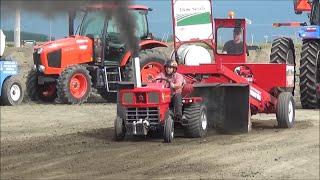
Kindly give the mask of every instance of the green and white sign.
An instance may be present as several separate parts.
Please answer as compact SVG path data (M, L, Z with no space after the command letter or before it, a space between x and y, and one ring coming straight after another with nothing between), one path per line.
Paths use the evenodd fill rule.
M174 7L175 29L176 41L189 41L195 39L201 40L208 39L212 38L213 32L211 20L211 5L209 0L174 0Z

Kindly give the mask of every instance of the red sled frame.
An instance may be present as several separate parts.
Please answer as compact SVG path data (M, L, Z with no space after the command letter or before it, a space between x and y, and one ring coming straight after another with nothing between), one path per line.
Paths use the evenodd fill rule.
M221 85L228 86L249 86L248 92L249 114L266 113L276 113L277 98L280 93L276 90L279 88L294 88L294 66L283 64L263 64L247 63L246 44L246 23L245 19L212 19L212 2L209 0L211 7L211 19L213 30L216 36L219 28L243 28L243 53L238 55L220 54L217 51L218 43L216 38L212 35L212 39L193 38L188 40L181 40L177 37L176 32L177 20L175 16L175 6L176 0L172 0L172 11L174 39L174 48L177 53L178 48L184 44L197 43L204 43L211 47L214 55L213 64L201 64L198 66L179 65L178 72L184 75L189 83L193 84L193 86L202 85L200 86L210 85L217 86ZM250 69L255 78L250 82L245 78L235 73L235 67L245 66ZM195 80L196 76L201 78L201 80Z

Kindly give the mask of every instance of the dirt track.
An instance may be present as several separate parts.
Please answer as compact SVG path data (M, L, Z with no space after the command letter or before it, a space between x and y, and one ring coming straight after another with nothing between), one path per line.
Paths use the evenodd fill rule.
M223 135L210 131L208 137L204 139L189 139L181 137L176 138L172 144L163 144L161 138L128 138L123 142L116 142L112 140L113 132L113 121L115 117L115 106L111 104L88 104L79 106L30 104L14 107L1 107L1 179L95 179L136 179L159 178L176 179L187 178L191 179L210 178L249 179L247 178L270 179L288 178L293 179L319 179L319 110L298 110L296 115L297 119L296 126L291 130L276 129L275 115L264 115L254 116L253 130L250 134L234 135ZM20 78L24 83L27 73L32 65L32 48L17 49L8 47L5 53L10 54L18 61L21 69ZM249 58L249 62L267 62L270 50L266 49L259 52L253 52ZM90 102L101 102L101 98L93 96ZM299 105L299 97L295 97ZM255 121L259 119L264 121Z
M275 115L263 115L253 116L253 130L250 134L232 135L223 135L210 131L208 137L204 139L191 139L180 137L176 138L172 144L164 144L161 138L128 138L123 142L116 142L112 140L113 130L113 121L115 117L115 106L111 104L87 104L80 106L24 104L16 107L1 107L1 179L37 179L41 178L52 179L108 179L123 178L127 179L156 178L178 179L185 178L197 179L204 178L227 178L236 179L240 178L277 179L281 178L300 179L319 179L319 110L297 110L296 115L296 126L290 130L276 129ZM263 121L255 121L259 119Z

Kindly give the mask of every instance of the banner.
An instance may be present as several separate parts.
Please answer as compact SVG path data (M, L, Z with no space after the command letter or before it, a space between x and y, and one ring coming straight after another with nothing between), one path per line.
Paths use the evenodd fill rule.
M213 31L212 27L211 16L211 4L209 0L175 0L174 5L175 31L176 41L189 41L194 39L203 40L212 38Z

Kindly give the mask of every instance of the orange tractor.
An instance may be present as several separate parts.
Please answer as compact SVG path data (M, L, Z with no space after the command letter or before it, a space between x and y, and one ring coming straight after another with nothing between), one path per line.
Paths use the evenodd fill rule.
M113 15L107 11L112 10L107 4L100 4L90 7L86 7L82 10L85 14L80 25L77 30L77 34L74 33L74 25L76 16L79 11L73 11L69 13L69 37L62 39L45 43L45 44L35 47L33 56L34 60L34 67L29 73L27 80L27 93L31 100L51 102L57 98L58 102L70 104L80 104L86 102L93 89L96 89L101 96L111 102L116 100L117 84L118 82L131 79L133 70L131 60L132 53L122 39L123 34L120 33L120 28ZM147 7L133 5L128 7L129 12L135 20L135 37L140 40L139 45L139 54L141 62L141 76L144 81L157 75L162 70L162 65L166 59L155 47L166 47L166 44L153 39L152 35L149 31L147 16L148 12L153 10Z

